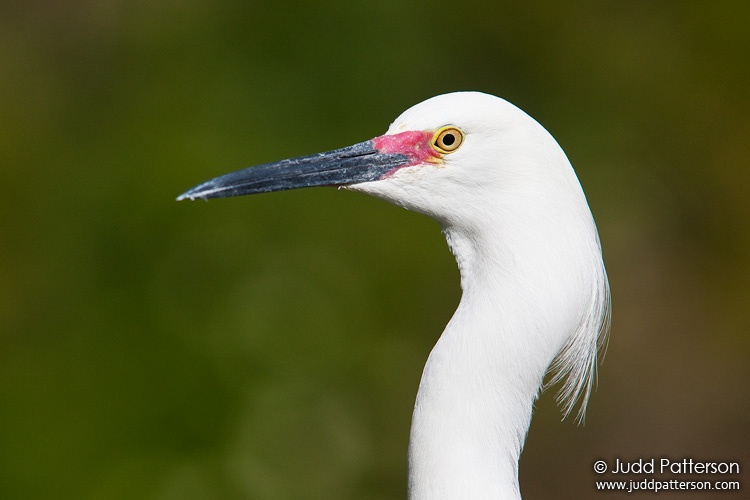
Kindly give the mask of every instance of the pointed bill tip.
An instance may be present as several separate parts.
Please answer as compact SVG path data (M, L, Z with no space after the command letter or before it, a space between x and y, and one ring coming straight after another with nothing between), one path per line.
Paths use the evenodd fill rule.
M203 199L205 200L206 198L201 196L194 193L195 189L191 189L179 195L176 199L176 201L180 201L187 200L194 201L197 199Z
M176 198L176 201L180 201L187 200L194 201L197 199L202 199L206 200L206 197L200 196L201 195L196 195L191 192L194 190L190 190L184 193L183 193Z
M225 191L229 191L229 187L216 182L218 178L203 183L188 190L183 193L176 198L176 201L180 201L187 200L194 201L198 199L207 200L210 198L215 198L227 196Z

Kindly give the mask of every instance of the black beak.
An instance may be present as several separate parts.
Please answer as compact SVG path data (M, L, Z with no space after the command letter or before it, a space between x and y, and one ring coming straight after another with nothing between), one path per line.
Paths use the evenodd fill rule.
M380 152L371 140L337 150L246 168L212 179L193 188L180 195L177 200L192 199L203 199L229 197L316 186L341 186L381 179L390 171L411 162L407 155Z

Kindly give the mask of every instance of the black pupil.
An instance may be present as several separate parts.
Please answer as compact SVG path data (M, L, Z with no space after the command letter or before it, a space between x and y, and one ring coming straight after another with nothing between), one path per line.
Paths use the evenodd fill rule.
M443 137L443 144L447 146L450 146L454 144L456 139L454 135L449 133L450 134L445 134Z

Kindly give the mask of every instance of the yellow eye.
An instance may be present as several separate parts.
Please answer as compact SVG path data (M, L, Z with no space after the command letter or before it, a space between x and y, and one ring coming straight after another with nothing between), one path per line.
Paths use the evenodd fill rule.
M439 129L434 135L432 143L433 147L439 152L444 154L451 153L458 149L462 144L464 137L464 133L458 128L454 126L446 126Z

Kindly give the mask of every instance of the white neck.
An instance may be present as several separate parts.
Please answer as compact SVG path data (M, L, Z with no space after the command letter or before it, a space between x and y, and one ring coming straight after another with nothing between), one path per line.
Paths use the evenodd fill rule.
M518 462L531 418L533 403L539 392L546 370L580 321L577 311L568 314L563 304L569 304L569 289L558 284L571 282L570 275L560 276L559 268L576 271L575 265L561 266L554 256L555 238L549 239L550 228L537 234L527 234L502 224L494 224L503 234L460 230L448 226L444 232L460 268L463 294L458 308L430 355L422 376L413 416L409 450L409 500L519 499ZM513 245L502 245L497 241L512 241ZM560 259L571 255L563 249Z

